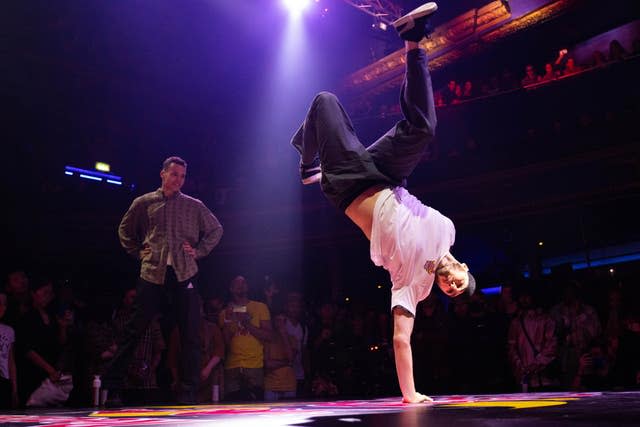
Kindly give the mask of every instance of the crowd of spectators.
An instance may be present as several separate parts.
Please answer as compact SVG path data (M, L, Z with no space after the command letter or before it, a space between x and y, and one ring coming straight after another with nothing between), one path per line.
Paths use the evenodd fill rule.
M640 307L626 282L606 280L595 274L596 280L580 282L574 277L554 277L503 284L498 295L485 295L484 291L450 300L435 290L419 305L413 336L416 381L419 388L431 394L567 390L638 389L640 385ZM222 289L202 298L200 334L202 344L201 387L198 398L201 403L224 401L272 401L282 399L372 397L398 394L390 339L392 327L389 312L365 301L307 301L302 293L281 286L269 277L254 293L245 277L237 276L228 285L228 298L222 297ZM3 408L22 406L91 405L92 380L103 373L117 347L119 333L135 304L135 290L127 289L115 307L97 296L78 298L70 283L32 277L18 269L7 274L4 290L0 295L0 403ZM138 344L126 377L125 403L171 402L172 387L179 382L180 338L173 319L158 317L152 322Z
M599 50L595 50L589 62L579 65L567 49L560 50L555 61L544 63L540 68L533 64L526 64L523 75L519 80L510 69L505 68L500 76L496 75L490 77L488 81L481 81L474 84L471 79L458 82L452 79L448 83L445 88L440 89L434 94L437 107L459 104L463 102L477 98L495 95L499 93L551 82L558 79L568 77L589 70L598 68L640 54L640 40L634 41L631 52L627 51L618 40L611 40L608 55Z
M569 49L560 49L555 60L539 64L530 63L525 65L521 75L507 66L500 72L483 79L478 79L476 75L461 79L449 79L444 87L439 88L434 91L435 104L437 108L457 105L481 98L490 97L522 89L547 84L557 80L575 76L583 72L594 70L640 55L640 38L632 42L631 50L627 50L618 40L612 40L609 45L608 55L599 50L593 51L590 60L578 64ZM377 102L375 107L368 101L353 104L354 114L356 118L377 116L381 117L392 116L400 114L400 107L398 103Z

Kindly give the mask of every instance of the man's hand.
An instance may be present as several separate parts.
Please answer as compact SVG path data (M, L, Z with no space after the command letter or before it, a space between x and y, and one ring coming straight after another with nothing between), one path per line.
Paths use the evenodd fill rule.
M196 251L187 241L183 242L183 249L186 254L192 257L195 257L196 255Z
M150 255L151 253L151 249L149 245L145 245L145 246L139 253L140 258L141 260Z

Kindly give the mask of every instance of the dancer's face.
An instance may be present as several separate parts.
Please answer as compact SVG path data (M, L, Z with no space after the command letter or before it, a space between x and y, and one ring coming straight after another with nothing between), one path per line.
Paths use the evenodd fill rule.
M445 294L451 297L455 297L461 294L465 291L469 284L468 267L465 263L461 263L454 258L451 254L447 254L441 261L440 263L446 266L446 274L436 274L436 280L438 285Z
M163 192L166 196L170 196L174 194L180 190L184 184L186 176L186 168L183 166L175 163L171 163L167 168L162 170L160 174L162 181L162 188Z

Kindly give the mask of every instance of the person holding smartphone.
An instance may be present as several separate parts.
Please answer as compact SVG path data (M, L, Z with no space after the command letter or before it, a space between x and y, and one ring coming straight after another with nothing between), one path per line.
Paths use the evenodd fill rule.
M226 353L224 369L224 387L223 394L226 401L239 400L262 400L264 393L264 343L271 338L271 319L269 310L266 304L248 299L249 284L243 276L237 276L231 282L229 288L231 299L225 310L220 313L219 324L225 341Z

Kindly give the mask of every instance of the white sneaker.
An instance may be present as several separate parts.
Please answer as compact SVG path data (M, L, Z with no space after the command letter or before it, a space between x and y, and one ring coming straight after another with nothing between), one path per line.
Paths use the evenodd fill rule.
M413 41L418 42L424 38L426 34L425 26L428 17L437 11L438 7L435 2L430 2L422 5L393 22L394 27L402 39L409 41Z

